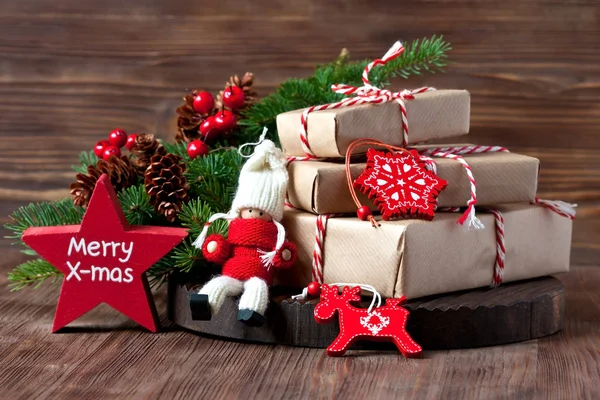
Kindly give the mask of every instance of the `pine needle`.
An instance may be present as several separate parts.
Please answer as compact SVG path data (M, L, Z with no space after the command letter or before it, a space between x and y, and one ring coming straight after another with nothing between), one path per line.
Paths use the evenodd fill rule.
M89 165L94 165L97 163L98 159L93 150L89 151L84 151L80 153L79 158L80 165L76 165L72 166L73 170L79 173L87 173L87 169Z
M146 192L143 184L129 187L121 191L118 195L118 197L127 220L132 225L148 225L153 218L154 214L154 208L150 203L150 198Z
M49 263L41 259L35 259L21 264L8 274L9 286L12 291L17 291L29 286L33 286L34 289L38 288L44 282L49 279L53 282L64 275L62 273Z

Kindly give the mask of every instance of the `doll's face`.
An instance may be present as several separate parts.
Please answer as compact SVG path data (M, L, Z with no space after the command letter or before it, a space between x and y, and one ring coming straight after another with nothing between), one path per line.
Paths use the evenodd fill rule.
M244 219L259 219L267 221L271 221L273 217L269 214L258 209L248 208L244 208L240 210L240 217Z

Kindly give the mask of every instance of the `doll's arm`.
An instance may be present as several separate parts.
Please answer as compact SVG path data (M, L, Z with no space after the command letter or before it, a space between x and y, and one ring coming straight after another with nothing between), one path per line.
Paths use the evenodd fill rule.
M207 237L202 248L202 252L207 261L218 264L223 264L230 257L231 251L231 244L222 236L218 234L213 234Z
M296 246L293 243L286 241L282 246L275 256L273 260L273 264L276 268L280 268L285 269L289 268L293 265L296 260L297 256Z

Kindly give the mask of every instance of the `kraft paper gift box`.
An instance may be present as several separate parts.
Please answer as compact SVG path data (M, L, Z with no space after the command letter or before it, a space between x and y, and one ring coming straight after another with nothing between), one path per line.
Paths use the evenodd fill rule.
M403 295L410 299L437 294L488 286L492 284L496 253L496 232L493 214L480 212L478 216L487 228L480 230L467 230L456 223L456 213L438 213L433 221L415 220L382 221L381 226L374 229L371 224L354 217L332 218L327 222L323 253L323 273L325 283L341 282L373 285L383 297L399 297ZM571 242L572 221L540 206L530 205L513 205L495 208L502 212L504 219L506 254L503 282L516 281L568 271ZM297 245L298 257L295 267L279 274L279 284L305 288L312 280L312 259L315 246L316 215L296 210L286 210L283 222L290 240Z
M399 104L394 101L378 105L369 104L336 109L310 112L307 119L308 132L307 137L310 148L317 157L330 158L344 156L350 143L359 138L372 138L391 145L401 146L403 142L402 120ZM469 130L470 114L470 94L464 90L438 90L415 95L414 99L405 101L409 129L408 136L409 144L467 134ZM305 156L300 139L301 115L304 110L296 110L277 115L277 127L281 146L286 156Z
M538 159L514 153L499 152L465 155L464 159L469 163L477 185L478 206L487 206L510 203L527 203L533 201L536 195L540 163ZM313 161L297 161L290 163L288 168L290 179L288 190L289 201L294 207L319 214L332 213L356 213L357 208L353 201L347 183L344 163ZM464 207L470 197L469 181L462 165L455 160L433 157L437 167L437 175L448 182L448 186L439 194L438 207ZM351 174L353 181L361 174L366 164L360 163L351 165ZM362 204L370 206L373 211L377 209L367 197L359 191L356 191Z

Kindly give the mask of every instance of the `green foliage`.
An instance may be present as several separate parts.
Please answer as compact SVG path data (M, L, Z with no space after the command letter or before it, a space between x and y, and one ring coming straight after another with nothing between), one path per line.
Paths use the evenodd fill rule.
M98 159L93 150L89 151L84 151L80 153L79 157L80 165L76 165L71 168L78 173L87 173L87 167L90 165L94 165L97 163Z
M218 151L213 152L204 157L198 157L188 162L186 176L190 184L190 191L193 196L205 203L216 212L226 212L229 208L236 190L239 173L243 164L243 159L235 149Z
M238 122L239 128L230 138L223 138L211 144L212 149L209 155L192 159L187 156L187 143L163 143L167 151L181 156L187 167L186 176L190 184L190 200L184 205L175 223L188 229L189 236L148 271L151 285L160 285L174 272L197 272L209 266L199 250L192 245L193 240L199 235L207 220L215 213L223 213L228 211L236 191L238 176L245 159L237 151L238 144L256 141L266 126L269 130L268 138L277 143L276 116L281 113L320 104L331 103L341 100L345 96L331 92L331 84L342 83L354 86L362 86L362 72L371 60L351 61L349 52L344 50L333 62L318 66L312 76L300 79L292 78L282 83L275 91L244 111L243 118ZM370 81L374 86L385 87L390 85L390 80L397 77L407 78L413 75L442 71L447 62L447 53L452 48L440 35L405 44L405 53L383 66L374 67L370 75ZM64 199L59 201L33 204L17 209L11 216L13 221L5 226L13 233L9 238L19 239L26 228L33 226L80 224L84 212L82 208L76 207L70 199ZM119 192L118 197L129 223L134 225L167 224L166 220L156 214L142 183ZM8 275L12 289L16 290L32 285L38 286L48 279L54 280L62 274L45 261L37 259L20 265ZM98 159L92 151L81 152L79 159L81 164L73 167L74 171L87 173L87 165L97 164ZM219 220L211 225L209 232L226 235L228 227L227 221ZM25 253L35 256L35 252L26 248Z
M183 158L183 160L187 163L190 159L187 153L187 143L183 142L177 143L171 143L162 141L162 143L168 153L172 153L177 155Z
M74 205L71 199L66 198L55 202L32 203L26 206L21 207L14 212L10 217L13 222L6 224L5 228L11 231L12 235L6 238L20 239L24 231L30 227L79 224L80 223L84 213L83 209Z
M269 129L271 139L276 137L276 116L281 113L320 104L332 103L341 100L344 96L331 91L331 84L346 84L359 87L363 84L361 79L363 70L371 60L349 61L349 53L343 50L339 57L331 63L317 67L313 76L302 79L291 79L281 84L274 93L270 94L252 107L245 111L244 115L246 119L241 121L247 132L257 137L266 125ZM423 71L431 73L442 72L447 62L447 52L451 50L451 44L445 41L442 36L435 36L405 44L405 52L384 66L377 66L371 71L370 80L372 85L378 87L385 87L390 85L390 79L397 77L407 78L412 75L420 75Z
M146 192L143 184L138 184L138 185L127 188L121 191L118 195L119 200L128 222L132 225L148 225L153 218L154 214L154 208L150 203L150 198Z
M172 251L149 270L148 274L151 278L150 285L159 285L165 282L168 276L174 271L189 272L196 268L202 268L207 266L207 261L202 257L201 250L196 248L191 244L200 234L205 224L211 216L216 212L206 203L197 198L191 200L185 204L178 216L179 221L183 227L188 228L188 237ZM226 236L228 229L228 223L224 220L217 220L209 227L208 234L216 233ZM228 210L221 210L218 212L225 212Z
M19 265L12 271L8 275L8 280L12 283L8 284L12 291L20 290L28 286L33 286L35 290L44 282L49 279L53 282L58 278L64 276L61 272L44 260L40 259L32 260Z

